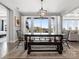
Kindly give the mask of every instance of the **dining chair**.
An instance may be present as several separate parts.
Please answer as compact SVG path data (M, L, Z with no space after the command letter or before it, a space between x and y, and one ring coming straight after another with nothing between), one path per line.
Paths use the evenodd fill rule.
M16 31L18 40L17 43L18 41L17 46L18 49L18 45L19 47L20 45L24 40L24 36L21 30L18 30Z
M69 39L69 35L70 31L63 31L63 35L64 33L63 38L63 44L65 44L69 47L67 48L70 48L69 44L69 40L67 39Z

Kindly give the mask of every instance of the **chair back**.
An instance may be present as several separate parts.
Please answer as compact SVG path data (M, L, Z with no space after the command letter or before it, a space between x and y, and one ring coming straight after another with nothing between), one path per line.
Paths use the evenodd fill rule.
M16 33L17 31L17 35L18 39L22 39L23 38L23 34L22 34L21 30L17 30Z
M71 31L64 31L63 34L64 34L63 39L64 39L68 40L69 36L69 32Z

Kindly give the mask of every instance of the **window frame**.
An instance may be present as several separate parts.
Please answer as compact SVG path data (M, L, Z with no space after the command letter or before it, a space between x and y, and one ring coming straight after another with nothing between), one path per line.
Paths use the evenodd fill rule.
M53 20L54 22L53 23L55 22L55 17L27 17L26 20L27 21L27 19L30 19L31 20L31 32L26 32L30 34L34 34L33 30L34 31L34 19L40 19L41 18L41 19L48 19L48 33L47 34L52 34L52 33L55 33L55 23L53 27L54 28L54 31L53 32L51 32L51 20ZM42 33L39 33L42 34ZM44 33L43 34L44 34ZM46 34L46 33L45 33Z

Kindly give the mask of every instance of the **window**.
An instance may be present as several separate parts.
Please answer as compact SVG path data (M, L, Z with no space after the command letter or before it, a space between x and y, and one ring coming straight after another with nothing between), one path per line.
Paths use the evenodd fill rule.
M66 30L79 30L79 20L77 19L64 19L63 22L63 29Z
M48 19L34 19L33 22L34 26L33 27L34 30L32 31L35 33L44 33L42 34L47 33L48 33L48 28L49 30L48 25Z
M26 20L26 26L25 24L26 28L26 32L28 33L37 34L48 34L56 32L55 31L55 22L54 18L38 18L40 17L34 18L28 17Z

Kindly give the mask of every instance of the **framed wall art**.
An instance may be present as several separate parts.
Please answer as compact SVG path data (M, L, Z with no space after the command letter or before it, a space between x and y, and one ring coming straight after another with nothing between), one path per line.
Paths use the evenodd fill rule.
M15 24L17 27L21 25L20 18L20 17L15 16Z

